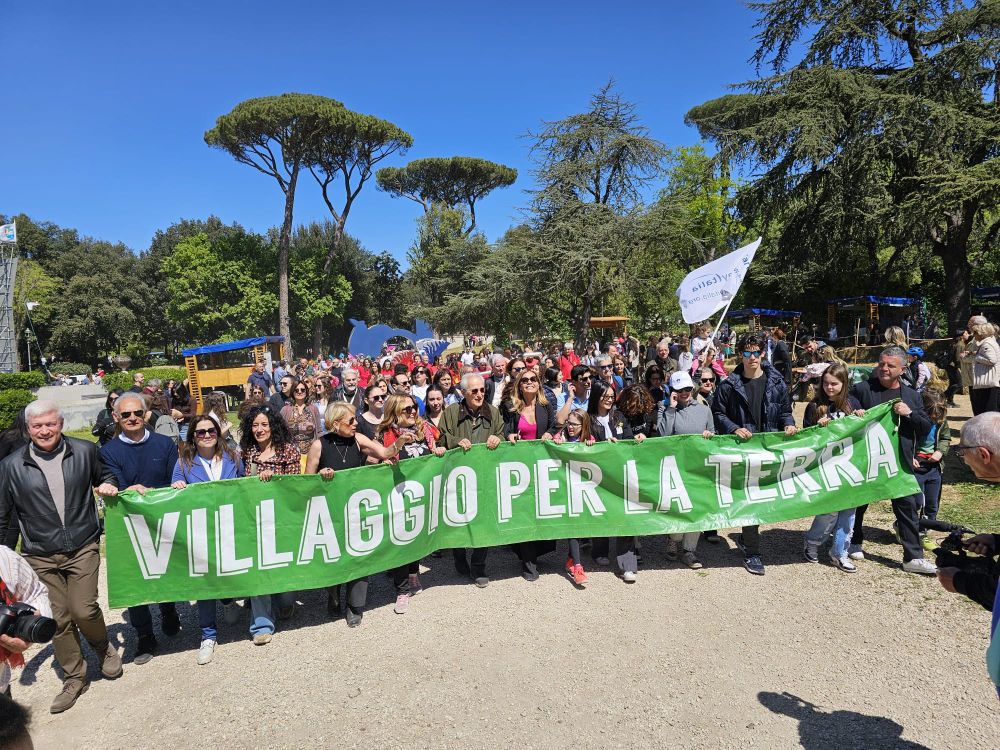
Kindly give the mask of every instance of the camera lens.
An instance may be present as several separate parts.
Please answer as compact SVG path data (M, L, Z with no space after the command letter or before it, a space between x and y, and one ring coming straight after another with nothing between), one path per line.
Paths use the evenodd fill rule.
M35 615L21 615L14 621L13 636L30 643L48 643L53 637L57 626L55 620L47 617Z

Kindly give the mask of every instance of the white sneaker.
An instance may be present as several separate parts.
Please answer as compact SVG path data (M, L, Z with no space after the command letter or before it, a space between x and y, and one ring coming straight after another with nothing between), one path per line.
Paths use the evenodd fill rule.
M243 608L235 601L228 604L224 605L223 614L223 621L231 626L239 622L243 612Z
M622 574L622 580L627 583L633 583L637 581L637 576L635 572L631 571L624 571Z
M205 639L201 643L197 656L197 665L204 665L208 664L212 661L216 644L215 640Z
M903 563L902 568L905 572L929 575L936 575L937 569L935 565L929 561L923 558L917 558Z
M865 558L861 545L850 544L848 548L848 557L852 560L864 560Z

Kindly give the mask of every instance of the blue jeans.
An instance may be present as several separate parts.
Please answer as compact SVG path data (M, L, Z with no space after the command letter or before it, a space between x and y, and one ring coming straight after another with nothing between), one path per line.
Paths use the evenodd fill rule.
M817 547L823 544L833 530L833 539L830 552L831 557L842 558L847 555L847 547L851 540L856 509L852 508L837 512L817 515L805 537L805 543L810 546Z
M217 638L216 613L216 608L217 600L199 600L197 604L199 627L201 628L202 640L210 640L215 641Z
M275 632L275 610L295 604L295 592L287 592L285 593L250 597L251 615L251 621L250 632L251 636L264 633L271 634Z
M928 519L936 519L939 507L942 483L942 473L940 467L935 467L924 473L916 472L914 474L923 495L923 516Z

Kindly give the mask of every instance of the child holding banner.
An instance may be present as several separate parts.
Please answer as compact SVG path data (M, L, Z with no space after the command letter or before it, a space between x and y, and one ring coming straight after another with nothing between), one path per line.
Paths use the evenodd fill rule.
M833 363L822 373L820 390L807 407L804 418L803 427L818 425L824 427L832 421L851 414L861 416L865 413L857 399L849 393L850 376L846 366L840 363ZM818 549L833 533L830 558L834 565L842 571L850 573L856 572L856 567L848 557L848 547L853 529L856 508L816 516L805 538L804 556L807 561L819 563Z
M591 420L587 412L581 409L570 411L563 429L558 432L553 439L556 444L582 442L591 446L595 441L591 433ZM569 554L565 566L566 574L574 584L581 587L586 583L588 579L583 567L580 545L580 540L576 538L567 539L569 546Z

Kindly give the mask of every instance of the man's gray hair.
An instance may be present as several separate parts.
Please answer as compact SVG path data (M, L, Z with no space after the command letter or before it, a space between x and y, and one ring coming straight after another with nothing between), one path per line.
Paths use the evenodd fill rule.
M358 371L350 368L342 369L342 377L346 377L349 375L357 376L359 375Z
M888 346L880 352L880 357L893 357L898 358L903 366L907 365L908 359L908 353L904 348L897 346Z
M468 387L471 380L479 378L485 384L485 380L481 374L477 372L466 372L462 377L460 383L460 389L464 392Z
M985 325L988 321L986 317L982 315L975 315L971 316L967 324L971 326L980 325Z
M56 401L42 399L31 402L25 409L25 418L27 422L34 418L53 413L57 413L61 421L65 420L60 406Z
M969 419L961 429L961 441L963 445L983 447L990 451L995 460L1000 460L1000 412L990 412L982 413Z
M156 389L162 387L162 380L154 378L148 381L147 385L151 388Z
M114 413L120 415L121 413L123 404L127 401L135 401L139 402L144 410L146 409L145 401L140 394L132 392L125 392L114 402L113 409Z

